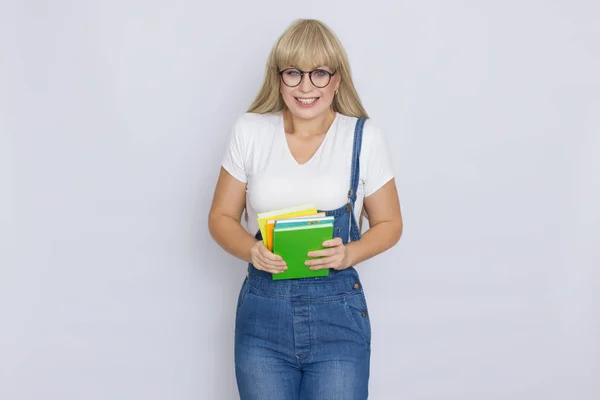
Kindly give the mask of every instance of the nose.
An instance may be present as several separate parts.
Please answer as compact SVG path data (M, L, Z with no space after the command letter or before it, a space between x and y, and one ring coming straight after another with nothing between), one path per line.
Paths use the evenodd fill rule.
M302 81L300 84L299 89L303 92L310 92L313 88L312 82L311 82L309 73L304 73Z

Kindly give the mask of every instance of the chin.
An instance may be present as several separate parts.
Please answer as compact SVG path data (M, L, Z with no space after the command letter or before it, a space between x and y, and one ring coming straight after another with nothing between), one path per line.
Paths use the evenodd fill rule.
M291 110L293 114L300 118L309 119L317 117L321 115L326 112L327 112L327 109L313 109L293 108L295 109Z
M288 108L292 114L300 118L306 119L310 119L321 115L329 111L329 107L323 107L322 104L319 104L319 107L309 107L311 108L300 107L293 103L292 104L291 108L288 104Z

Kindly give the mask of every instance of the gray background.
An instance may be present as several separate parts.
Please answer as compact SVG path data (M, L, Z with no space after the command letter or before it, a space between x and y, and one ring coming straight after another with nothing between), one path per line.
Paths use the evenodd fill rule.
M234 306L246 265L225 253L209 238L206 215L232 121L249 106L261 83L265 60L276 37L297 17L320 17L333 28L347 48L358 89L370 114L383 129L392 150L406 229L398 246L358 267L365 284L373 326L371 399L516 400L590 400L600 398L600 258L597 246L600 236L600 10L598 1L393 1L209 2L174 0L34 1L0 0L0 398L8 400L75 399L236 399L232 345Z

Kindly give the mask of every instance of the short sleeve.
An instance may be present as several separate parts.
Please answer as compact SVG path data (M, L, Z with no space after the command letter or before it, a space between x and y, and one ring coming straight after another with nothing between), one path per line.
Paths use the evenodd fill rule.
M249 146L246 142L246 138L243 134L242 127L238 119L234 125L229 137L229 142L224 154L221 165L226 170L235 178L243 183L247 183L246 158L246 150Z
M366 173L364 185L364 193L365 197L374 193L394 177L393 167L390 152L386 140L381 130L376 127L371 127L370 132L371 136L370 145L367 151L368 158L366 161Z

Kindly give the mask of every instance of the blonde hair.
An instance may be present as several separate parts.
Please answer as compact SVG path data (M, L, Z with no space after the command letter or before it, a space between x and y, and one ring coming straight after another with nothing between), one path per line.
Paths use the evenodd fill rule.
M342 45L330 28L320 21L312 19L298 19L293 22L279 38L274 45L268 58L263 83L248 112L261 113L275 113L287 109L279 91L280 85L279 71L288 67L295 66L304 69L311 69L317 66L326 65L340 77L340 85L337 93L334 97L332 104L333 111L349 116L369 118L361 102L352 80L348 57Z

